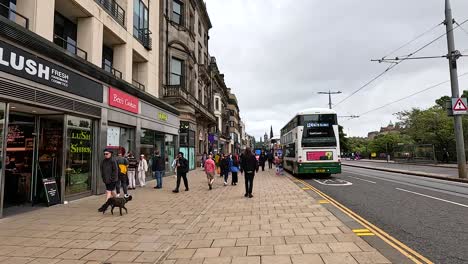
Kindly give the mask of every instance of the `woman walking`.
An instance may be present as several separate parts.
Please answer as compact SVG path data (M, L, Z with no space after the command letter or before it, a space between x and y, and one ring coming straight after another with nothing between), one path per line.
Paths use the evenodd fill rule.
M148 169L148 164L144 156L144 154L142 154L141 153L140 158L138 165L138 177L140 185L140 187L144 187L146 184L146 173Z
M236 154L235 154L232 159L231 171L232 175L232 185L237 185L238 179L238 173L240 164L238 155Z
M129 152L128 155L128 163L129 161L128 170L128 174L129 184L128 189L133 190L135 189L136 183L135 185L136 179L136 172L138 165L138 161L134 156L132 152Z
M222 154L220 162L221 171L221 175L224 176L224 184L226 187L227 183L229 174L230 167L229 166L229 161L228 157L227 157L223 154Z

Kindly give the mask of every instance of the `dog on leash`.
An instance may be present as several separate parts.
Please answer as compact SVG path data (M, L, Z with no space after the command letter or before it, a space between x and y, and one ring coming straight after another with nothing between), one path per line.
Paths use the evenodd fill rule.
M119 207L119 211L121 216L122 216L122 208L124 209L127 214L128 214L128 211L126 207L125 206L126 203L132 200L132 196L130 195L126 195L123 197L113 197L109 198L103 206L100 211L104 214L108 207L110 206L111 208L111 213L113 216L113 211L115 207Z

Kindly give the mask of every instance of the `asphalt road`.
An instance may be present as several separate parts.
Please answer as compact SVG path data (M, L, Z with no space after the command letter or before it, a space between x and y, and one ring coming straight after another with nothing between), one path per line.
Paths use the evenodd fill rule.
M357 168L343 167L343 173L333 178L340 179L353 184L351 185L327 185L319 183L324 181L312 178L305 178L306 181L330 196L394 237L435 263L468 263L468 184L459 183L408 175Z

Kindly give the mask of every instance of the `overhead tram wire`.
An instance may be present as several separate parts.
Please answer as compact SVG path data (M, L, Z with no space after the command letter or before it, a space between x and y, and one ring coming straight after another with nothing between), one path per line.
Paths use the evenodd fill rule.
M365 88L376 80L401 63L407 60L412 56L419 52L440 39L445 36L449 32L445 32L445 33L413 52L405 56L405 57L398 61L392 62L394 63L381 73L376 76L362 86L340 101L336 104L336 106L340 105L340 104L348 99L360 91ZM468 18L456 27L451 30L453 30L468 22ZM377 61L381 62L386 62L385 57L380 60Z
M450 82L450 80L446 80L446 81L441 82L431 86L427 87L424 89L416 92L404 97L391 102L385 104L381 106L368 111L362 113L357 116L361 117L362 116L381 109L393 104L394 104L407 99L416 95L427 91L433 89L442 85ZM462 74L458 76L461 77L468 75L468 72ZM351 118L347 120L350 120L354 118Z

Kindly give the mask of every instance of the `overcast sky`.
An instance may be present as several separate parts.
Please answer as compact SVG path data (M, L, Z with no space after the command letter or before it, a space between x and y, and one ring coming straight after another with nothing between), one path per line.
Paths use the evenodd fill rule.
M258 138L273 127L275 135L279 135L279 131L299 110L312 107L327 107L328 95L316 95L320 91L343 91L341 95L333 96L333 102L338 103L388 67L389 64L373 62L369 60L382 57L440 23L444 20L444 0L362 0L358 1L340 0L254 0L207 0L207 7L213 26L210 32L210 55L216 57L219 68L225 75L226 83L237 96L241 114L248 133ZM374 83L335 107L340 116L358 115L433 85L449 79L447 59L406 60ZM377 111L364 115L357 119L339 118L340 122L350 136L366 136L369 131L377 130L388 124L390 120L395 121L394 113L414 107L425 108L433 105L435 100L441 96L450 94L450 84L446 84ZM446 32L442 24L420 39L396 53L392 57L409 54ZM451 0L454 18L459 24L468 19L468 0ZM446 38L444 37L416 55L423 56L443 55L447 53ZM466 31L455 30L456 48L468 55L468 22L463 25ZM468 71L468 57L459 59L459 75ZM460 77L460 91L468 88L468 76Z

